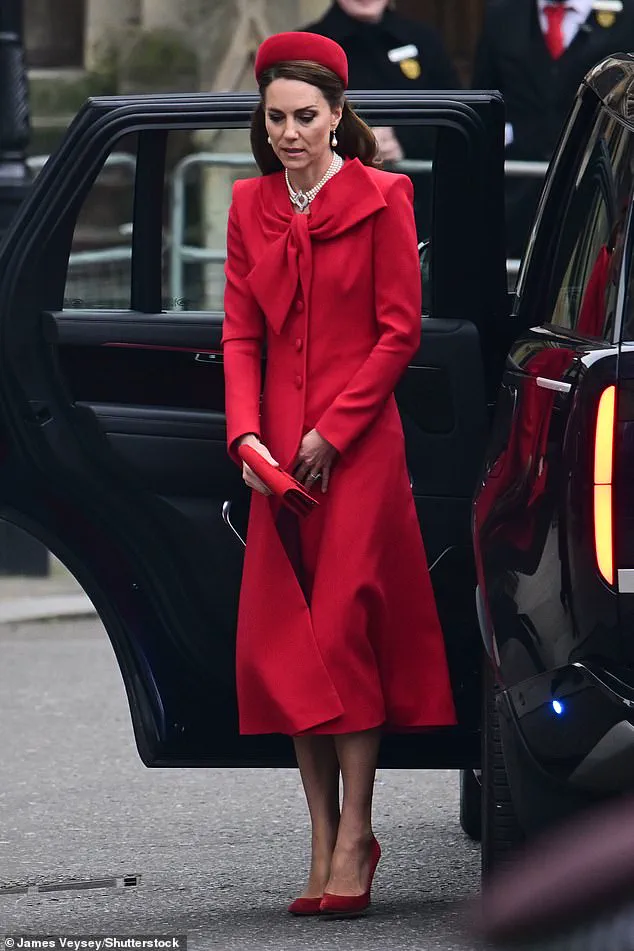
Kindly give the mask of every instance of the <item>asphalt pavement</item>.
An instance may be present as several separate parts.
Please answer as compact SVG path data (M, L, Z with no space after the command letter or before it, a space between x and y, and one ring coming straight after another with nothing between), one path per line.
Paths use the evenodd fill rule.
M373 913L365 919L339 922L293 919L283 909L302 885L307 861L307 816L297 774L294 770L146 769L136 753L122 680L110 645L99 622L89 616L23 623L0 623L0 733L3 773L0 793L0 934L188 934L189 948L294 951L343 947L348 951L464 951L476 946L462 935L466 902L478 895L479 848L461 833L458 821L458 776L452 771L381 771L376 788L376 831L384 850L373 892ZM28 894L7 891L31 886Z
M0 576L0 624L4 624L61 618L78 618L95 616L95 610L89 599L71 573L53 556L49 553L49 570L46 576L19 576L10 575Z

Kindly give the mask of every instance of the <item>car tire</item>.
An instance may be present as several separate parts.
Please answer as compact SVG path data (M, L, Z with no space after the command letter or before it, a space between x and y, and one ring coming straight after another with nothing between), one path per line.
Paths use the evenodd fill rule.
M479 780L472 769L462 769L460 773L460 825L465 834L474 841L480 841L482 829L482 804L481 785Z
M517 847L525 840L514 809L509 787L500 737L499 715L497 711L495 699L496 689L490 662L487 656L483 666L482 757L482 828L481 851L482 874L484 878L507 862Z

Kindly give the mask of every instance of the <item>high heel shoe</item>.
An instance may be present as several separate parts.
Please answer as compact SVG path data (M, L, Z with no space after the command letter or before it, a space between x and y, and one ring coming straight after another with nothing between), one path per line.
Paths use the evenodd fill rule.
M303 898L301 897L294 900L288 907L288 912L295 916L311 916L320 914L320 906L322 899L321 897L313 898Z
M325 892L320 905L320 913L323 918L347 918L356 917L364 913L370 905L371 889L373 880L381 854L381 849L377 840L373 837L367 890L363 894L354 896L338 895Z

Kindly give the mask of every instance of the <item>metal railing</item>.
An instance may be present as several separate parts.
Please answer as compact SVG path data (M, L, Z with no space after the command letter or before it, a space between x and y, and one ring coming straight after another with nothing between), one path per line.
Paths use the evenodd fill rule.
M171 229L169 282L169 291L173 308L177 310L183 310L184 290L183 270L185 262L222 263L226 260L226 248L214 249L186 244L186 175L195 166L217 167L241 169L257 169L254 157L249 153L219 153L199 152L185 157L175 166L171 180L170 213Z
M71 252L69 259L69 268L87 265L107 263L115 263L130 260L132 252L131 244L119 246L114 246L87 251ZM133 183L136 170L136 159L133 154L121 152L114 152L109 154L102 168L127 168L130 172ZM27 163L31 171L36 174L41 170L49 159L49 155L36 155L27 158ZM120 230L122 235L131 227L126 223Z

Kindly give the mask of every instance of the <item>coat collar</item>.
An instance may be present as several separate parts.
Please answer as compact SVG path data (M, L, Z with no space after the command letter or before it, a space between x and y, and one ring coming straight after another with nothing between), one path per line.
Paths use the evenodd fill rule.
M262 178L255 210L266 241L266 250L248 276L249 286L274 331L281 332L301 283L304 295L308 300L312 278L312 242L326 241L340 236L387 205L383 195L370 172L358 159L346 160L342 169L324 186L311 203L311 213L307 215L296 214L291 206L283 173L279 172Z
M290 202L283 171L262 178L261 201L261 212L266 226L274 230L287 229L297 218L304 219L312 238L316 240L326 240L339 235L387 204L370 171L356 158L345 162L340 171L324 185L312 201L310 214L305 216L297 215Z

